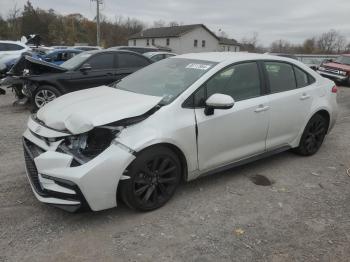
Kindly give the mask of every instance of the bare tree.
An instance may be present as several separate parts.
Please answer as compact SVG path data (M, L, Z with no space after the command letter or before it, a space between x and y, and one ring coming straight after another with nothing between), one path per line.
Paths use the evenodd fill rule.
M308 54L317 53L317 41L315 37L314 37L305 40L302 45L299 49L301 52L302 53Z
M163 20L158 20L153 22L153 27L157 28L161 27L165 27L166 26L166 22Z
M168 25L171 27L175 26L179 26L180 24L179 23L175 21L171 21L171 23L170 21Z
M292 53L294 48L293 47L291 43L286 40L281 39L273 42L272 43L270 47L270 52L275 53Z
M254 32L252 36L248 37L246 37L242 38L241 43L242 51L255 52L260 52L258 53L264 52L264 48L258 44L258 33L256 32Z
M21 9L17 7L17 5L15 2L14 6L9 12L7 16L7 20L9 27L10 32L9 33L9 37L14 40L18 40L17 39L15 39L20 37L20 25L18 19L20 17L21 13Z
M319 50L324 53L332 53L336 52L338 53L342 51L345 47L345 41L346 43L345 37L335 30L333 29L329 31L324 33L319 37L317 42Z
M228 34L224 31L225 30L219 29L217 34L219 37L228 38Z

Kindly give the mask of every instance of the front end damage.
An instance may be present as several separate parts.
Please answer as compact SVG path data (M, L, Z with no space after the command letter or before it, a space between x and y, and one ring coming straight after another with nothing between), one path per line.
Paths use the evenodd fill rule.
M119 180L128 178L124 174L127 167L135 158L133 150L118 142L117 137L119 132L123 132L121 128L114 128L109 126L96 128L86 133L78 135L73 135L68 132L54 130L48 127L33 117L28 120L28 127L23 136L23 141L24 153L27 175L34 194L39 201L73 212L83 207L87 207L94 211L115 207L117 205L116 198L116 191L118 186Z

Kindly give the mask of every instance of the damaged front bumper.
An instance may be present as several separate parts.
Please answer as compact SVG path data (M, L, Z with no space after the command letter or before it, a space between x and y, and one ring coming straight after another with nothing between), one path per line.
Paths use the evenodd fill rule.
M27 175L35 196L40 201L73 212L83 207L87 207L94 211L97 211L114 207L117 205L116 196L119 180L128 178L123 174L128 166L135 158L131 150L120 144L115 139L109 147L96 157L85 163L77 165L74 160L74 155L59 151L59 145L68 134L44 126L30 118L28 122L28 128L23 135L23 144Z

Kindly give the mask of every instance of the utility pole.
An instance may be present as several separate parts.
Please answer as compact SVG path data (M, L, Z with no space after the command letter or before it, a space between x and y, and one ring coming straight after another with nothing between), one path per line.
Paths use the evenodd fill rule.
M100 46L100 6L103 2L103 0L90 0L93 2L95 1L96 3L96 18L97 32L97 36L96 34L97 39L96 44L97 42L97 46Z

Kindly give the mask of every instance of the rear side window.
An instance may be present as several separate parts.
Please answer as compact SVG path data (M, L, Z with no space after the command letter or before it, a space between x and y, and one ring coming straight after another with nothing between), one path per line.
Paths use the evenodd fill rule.
M294 66L295 75L297 84L298 89L299 88L304 87L310 85L316 81L311 75L302 70L296 66Z
M297 88L297 86L292 65L286 63L276 62L265 62L265 66L268 78L270 85L270 89L271 93L277 93L292 90Z
M148 60L146 58L132 54L125 53L124 55L123 53L118 55L118 60L119 68L134 68L143 67L149 64Z
M303 71L297 67L294 67L295 75L298 89L299 88L304 87L309 85L309 79L308 74Z
M8 50L11 51L15 51L24 49L25 48L19 45L13 44L7 44L8 46Z
M94 56L90 58L87 62L91 67L93 70L104 69L112 69L114 66L114 55L109 53L105 53L107 54L99 54Z
M209 97L213 94L218 93L229 95L236 101L239 101L260 96L261 92L261 87L258 67L255 62L250 62L236 65L229 67L220 72L213 77L206 83L207 93L207 97Z
M0 51L15 51L24 49L25 48L21 46L16 44L4 43L0 43Z

